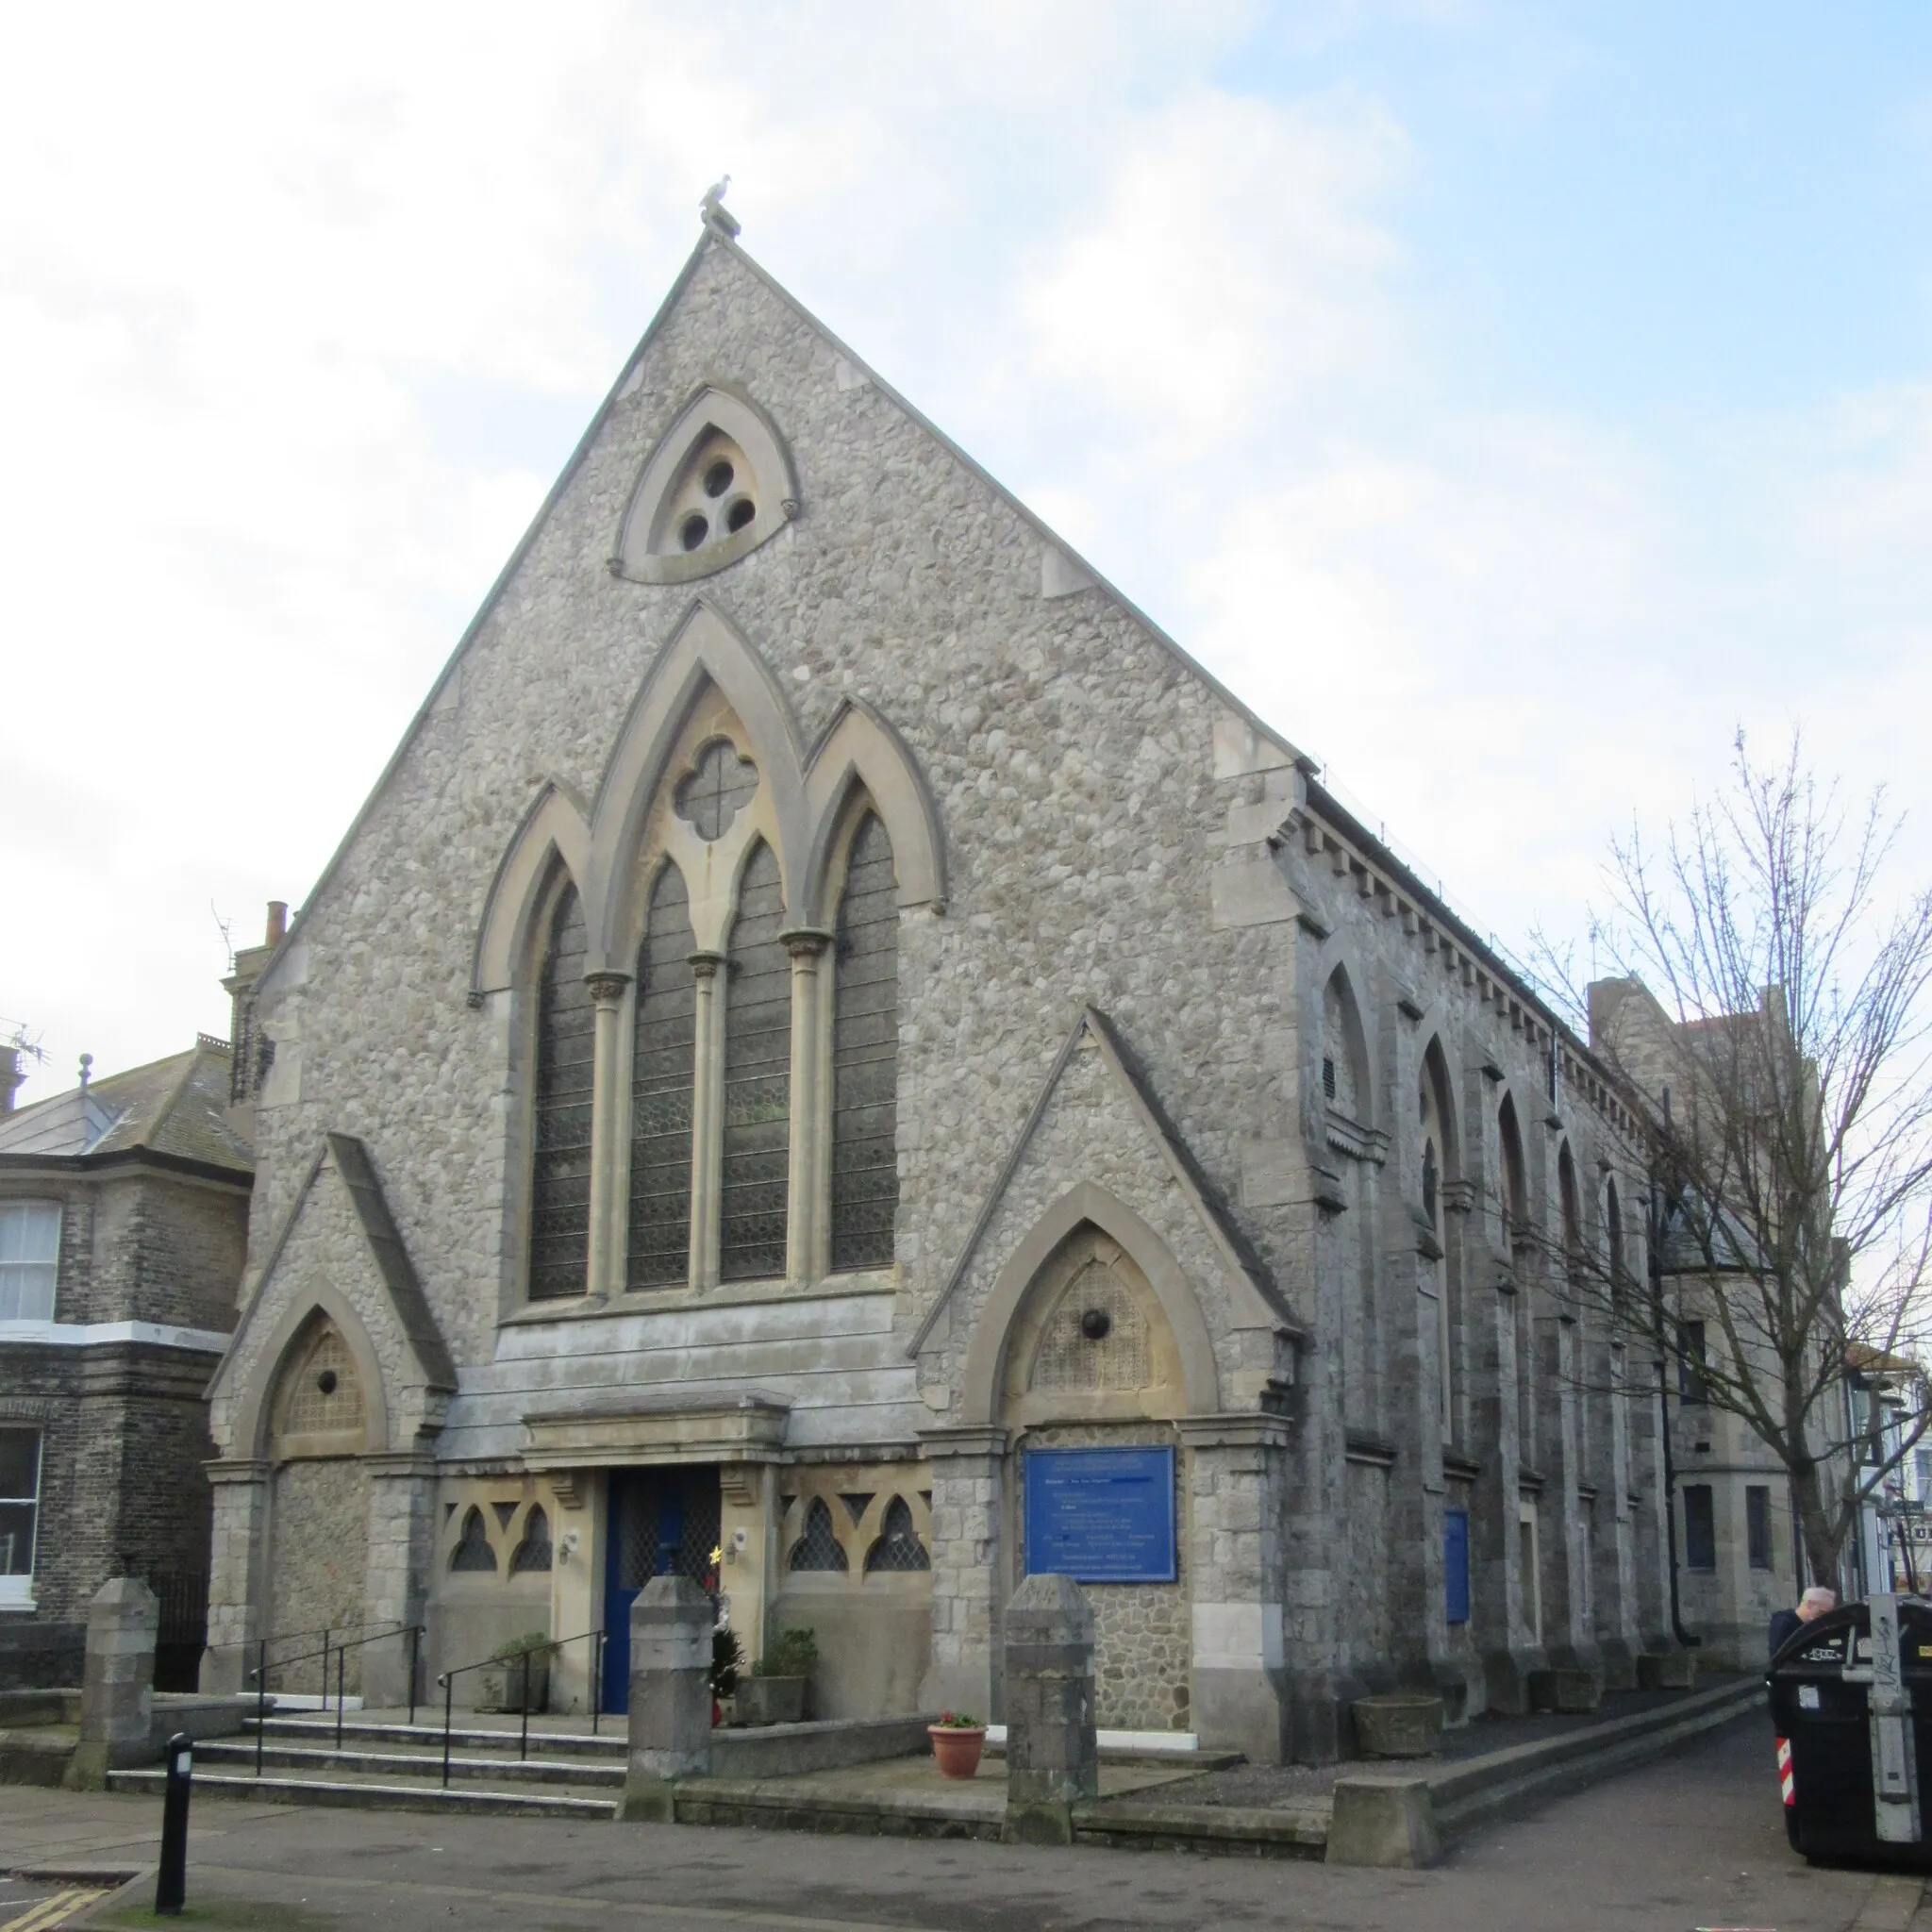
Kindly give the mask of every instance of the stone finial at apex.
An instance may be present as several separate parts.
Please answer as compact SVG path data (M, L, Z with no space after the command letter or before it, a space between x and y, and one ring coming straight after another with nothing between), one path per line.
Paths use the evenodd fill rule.
M741 231L741 225L723 205L724 195L728 190L731 178L727 172L707 191L701 202L701 215L705 225L728 240L735 239Z

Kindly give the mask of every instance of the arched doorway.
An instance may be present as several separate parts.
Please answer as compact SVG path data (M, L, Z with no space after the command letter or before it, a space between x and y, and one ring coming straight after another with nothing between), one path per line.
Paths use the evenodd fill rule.
M1185 1457L1174 1423L1187 1412L1180 1352L1169 1321L1145 1274L1119 1242L1093 1223L1083 1223L1059 1242L1029 1284L1009 1329L1000 1390L1000 1417L1010 1432L1008 1519L1015 1525L1012 1587L1031 1569L1064 1569L1081 1582L1095 1619L1096 1724L1105 1728L1168 1731L1191 1729L1191 1654ZM1082 1496L1093 1497L1098 1536L1081 1543Z

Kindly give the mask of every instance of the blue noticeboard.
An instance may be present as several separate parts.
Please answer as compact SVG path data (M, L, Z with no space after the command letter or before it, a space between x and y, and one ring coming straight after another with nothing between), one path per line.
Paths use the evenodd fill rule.
M1161 1582L1176 1580L1174 1449L1168 1448L1029 1450L1024 1455L1024 1543L1026 1574L1062 1574L1081 1582Z
M1470 1617L1469 1517L1465 1509L1449 1509L1444 1511L1445 1598L1446 1622L1451 1624L1466 1624Z

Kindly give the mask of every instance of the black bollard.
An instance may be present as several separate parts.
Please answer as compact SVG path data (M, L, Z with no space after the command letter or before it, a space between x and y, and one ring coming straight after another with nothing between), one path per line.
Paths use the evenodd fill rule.
M186 1854L192 1772L192 1740L185 1734L175 1734L166 1748L166 1777L161 1839L155 1907L157 1915L179 1915L184 1902Z

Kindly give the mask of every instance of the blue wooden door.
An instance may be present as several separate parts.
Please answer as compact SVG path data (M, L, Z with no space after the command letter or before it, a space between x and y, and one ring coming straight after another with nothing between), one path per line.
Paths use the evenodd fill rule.
M602 1709L620 1714L627 1709L630 1657L629 1620L632 1604L649 1578L661 1574L683 1574L703 1585L711 1572L709 1558L720 1532L720 1501L716 1468L614 1471L608 1484L604 1607L605 1650Z

